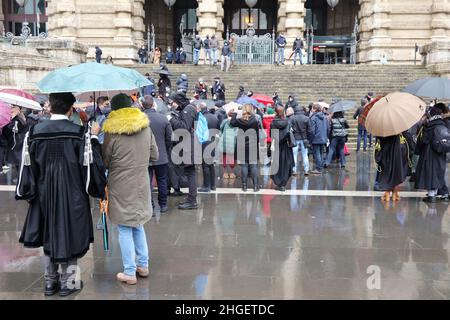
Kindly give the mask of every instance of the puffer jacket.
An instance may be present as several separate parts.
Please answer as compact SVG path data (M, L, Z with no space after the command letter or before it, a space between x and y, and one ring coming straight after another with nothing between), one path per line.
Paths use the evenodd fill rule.
M349 126L346 119L344 118L334 118L332 119L331 120L331 124L330 128L331 132L331 137L344 137L348 135L347 128L348 130Z

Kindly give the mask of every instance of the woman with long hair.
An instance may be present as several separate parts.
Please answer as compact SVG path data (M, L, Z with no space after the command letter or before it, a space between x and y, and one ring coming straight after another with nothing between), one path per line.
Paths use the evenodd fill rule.
M290 134L291 126L289 121L285 114L283 107L279 106L275 109L276 116L271 124L272 142L275 147L275 154L272 163L272 167L275 171L271 176L276 186L276 190L280 191L284 191L289 179L292 175L294 166L293 145L291 145ZM274 134L274 130L278 130L278 134Z
M349 127L348 123L344 116L343 112L334 112L331 118L330 127L330 135L331 137L329 150L324 166L325 168L328 167L333 160L336 155L339 159L341 168L344 169L346 164L345 154L344 147L345 149L346 138L348 134L347 130Z
M243 106L242 111L242 115L238 116L238 113L233 113L231 119L230 123L232 127L237 127L244 132L238 132L237 147L236 155L238 164L241 165L242 189L244 192L247 191L247 183L249 171L250 170L252 178L254 191L256 192L260 190L258 177L259 175L258 171L259 151L259 123L255 115L251 103Z

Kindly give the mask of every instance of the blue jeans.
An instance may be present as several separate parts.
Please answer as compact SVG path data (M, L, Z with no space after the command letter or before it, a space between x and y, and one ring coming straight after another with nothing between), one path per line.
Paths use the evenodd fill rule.
M146 64L146 58L144 57L140 57L139 60L139 64Z
M300 64L304 64L302 62L302 55L301 51L295 51L294 56L294 65L296 65L297 55L300 63Z
M323 170L324 161L323 158L323 146L325 145L321 145L313 144L312 147L313 155L315 163L315 170L316 170L320 172Z
M357 151L361 150L360 149L361 139L363 139L363 149L366 150L367 148L367 131L364 129L360 130L358 130L357 145Z
M285 60L284 54L285 50L285 48L278 48L278 58L277 60L278 64L284 64Z
M218 50L217 48L213 48L212 50L211 48L212 54L212 56L214 65L217 64L218 58Z
M124 273L129 276L135 276L137 267L148 268L149 260L147 241L145 231L143 226L137 227L133 227L118 225L119 237L119 243L121 251L123 264L124 268Z
M196 64L197 65L199 61L200 49L195 49L194 47L193 54L193 60L194 64Z
M299 147L302 155L302 159L304 170L305 172L309 172L309 167L308 150L305 146L304 141L302 140L296 140L296 144L298 144L293 148L294 158L294 172L297 172L297 163Z
M345 151L344 153L345 141L345 137L333 137L330 143L329 150L326 161L325 162L326 166L329 166L331 162L332 162L335 155L339 157L341 166L345 166L346 162Z
M205 53L204 62L206 65L206 61L209 60L209 64L212 64L212 62L211 49L205 49Z

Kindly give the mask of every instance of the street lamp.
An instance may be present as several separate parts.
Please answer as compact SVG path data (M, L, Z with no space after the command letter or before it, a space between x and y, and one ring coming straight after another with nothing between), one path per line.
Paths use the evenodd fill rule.
M170 11L171 7L175 4L176 0L164 0L164 2L169 8Z
M340 0L327 0L328 5L332 8L333 11L334 9L337 5L338 5L339 1Z

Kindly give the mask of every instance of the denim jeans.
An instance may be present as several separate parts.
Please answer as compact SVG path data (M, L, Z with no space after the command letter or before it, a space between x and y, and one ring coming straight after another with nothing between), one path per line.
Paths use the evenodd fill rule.
M285 48L278 48L278 58L277 60L278 64L284 64L285 60L284 54L285 50Z
M121 251L123 264L124 268L124 273L129 276L135 276L137 267L148 268L149 258L146 234L143 226L137 227L133 227L118 225L119 239L119 243Z
M305 172L309 172L309 167L308 150L305 146L304 141L302 140L296 140L296 145L293 149L294 157L294 172L297 172L297 164L299 147L302 155L302 159L304 170Z
M345 151L344 153L345 141L345 137L333 137L330 142L329 151L325 163L328 167L336 154L339 157L341 166L345 166L346 162Z
M197 65L199 61L200 51L200 49L195 49L194 47L193 54L193 60L194 64L196 64Z
M139 60L139 64L146 64L146 61L145 57L140 57Z
M212 55L214 65L215 64L217 64L218 56L218 49L216 48L212 48L214 49L210 49L212 50Z
M313 144L312 147L313 155L315 163L315 170L322 172L324 163L323 156L323 146L325 145L321 145Z
M209 64L212 64L212 62L211 49L205 49L205 53L204 62L206 65L206 61L209 60Z
M225 71L225 63L226 65L226 71L228 72L229 70L231 61L230 56L226 56L222 55L221 68L222 71Z
M304 64L302 62L302 53L299 51L295 51L294 56L294 65L296 65L297 55L300 63L300 64Z
M253 185L253 187L258 186L259 182L258 165L254 164L245 163L241 165L241 172L242 184L248 185L247 184L249 170L252 177Z
M363 149L366 150L367 148L367 131L364 129L360 130L358 130L357 145L357 151L361 150L360 149L361 139L363 139Z

